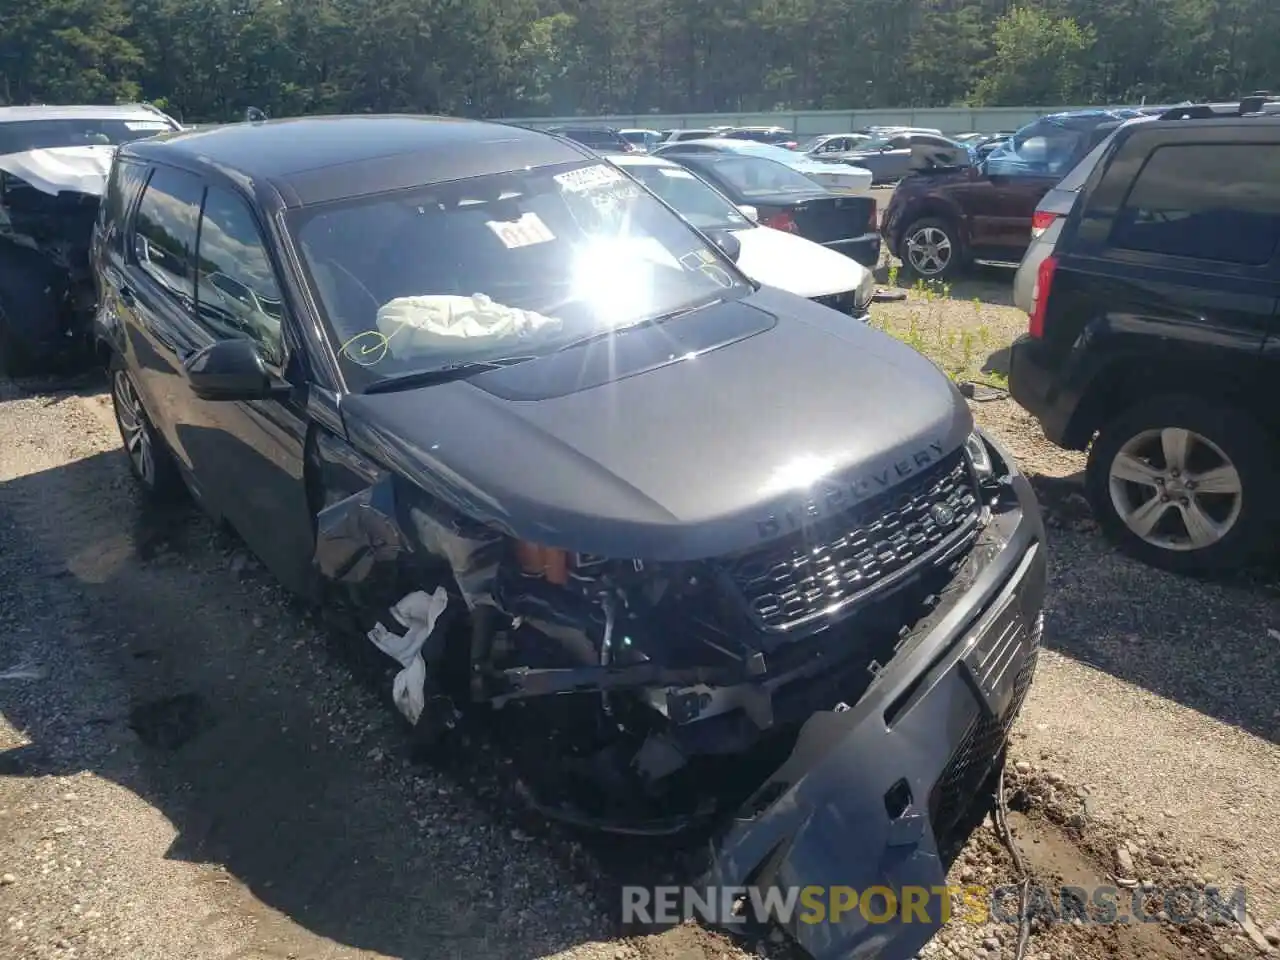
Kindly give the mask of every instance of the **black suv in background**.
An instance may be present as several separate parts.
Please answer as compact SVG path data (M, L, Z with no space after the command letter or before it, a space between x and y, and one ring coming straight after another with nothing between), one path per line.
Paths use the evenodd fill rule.
M1278 526L1273 492L1280 477L1280 411L1274 379L1280 371L1277 306L1280 301L1280 120L1280 103L1251 98L1238 104L1176 108L1154 122L1126 125L1117 131L1085 181L1052 251L1037 267L1028 334L1013 345L1010 364L1010 391L1041 423L1049 440L1067 449L1089 449L1086 487L1102 529L1132 554L1151 564L1175 570L1226 568L1245 564L1269 544Z

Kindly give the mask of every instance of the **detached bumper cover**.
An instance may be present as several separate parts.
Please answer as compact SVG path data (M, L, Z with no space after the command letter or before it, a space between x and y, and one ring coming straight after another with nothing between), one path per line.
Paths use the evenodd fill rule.
M852 709L816 714L807 722L788 761L766 782L718 845L706 882L715 887L818 888L818 899L828 903L832 888L889 888L898 902L891 916L869 918L856 908L834 921L796 909L787 924L788 931L815 960L874 957L884 960L908 960L941 926L941 899L934 889L945 884L946 866L941 854L956 837L950 835L971 810L977 791L998 760L1035 670L1046 578L1042 523L1029 484L1016 474L1013 481L1020 505L1004 548L983 568L963 596L912 649L891 662L870 690ZM927 921L902 911L907 894L926 904Z

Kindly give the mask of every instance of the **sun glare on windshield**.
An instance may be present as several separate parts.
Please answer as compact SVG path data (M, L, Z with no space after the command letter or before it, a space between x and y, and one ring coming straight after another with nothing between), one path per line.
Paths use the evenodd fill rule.
M596 239L580 247L574 255L573 274L573 291L575 298L590 305L601 326L611 326L652 311L655 257L666 260L669 266L679 269L679 265L662 246L642 237L619 236Z

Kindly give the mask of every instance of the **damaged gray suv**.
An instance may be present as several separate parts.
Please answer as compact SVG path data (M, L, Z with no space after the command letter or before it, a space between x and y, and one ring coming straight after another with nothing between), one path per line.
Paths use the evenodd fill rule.
M285 585L364 618L354 640L385 652L395 703L427 746L478 728L506 747L531 803L557 820L613 832L710 836L703 885L934 887L989 786L1035 667L1045 583L1044 531L1032 492L1006 452L975 428L965 401L944 375L913 350L824 306L752 282L735 267L733 237L698 232L646 189L575 143L507 125L417 117L331 117L248 123L154 138L119 150L95 239L94 261L102 292L95 330L109 358L116 415L133 473L157 497L185 488L210 514L227 520ZM909 957L930 937L938 920L871 924L855 910L839 922L782 924L813 957Z

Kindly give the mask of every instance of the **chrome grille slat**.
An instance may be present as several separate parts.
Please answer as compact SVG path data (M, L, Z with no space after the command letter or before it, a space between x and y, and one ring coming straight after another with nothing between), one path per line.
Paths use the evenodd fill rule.
M730 579L757 625L768 631L791 631L839 610L907 574L910 568L934 555L948 554L947 548L974 529L980 506L972 472L965 457L957 453L935 468L885 496L845 512L822 529L800 530L738 559L729 566Z

